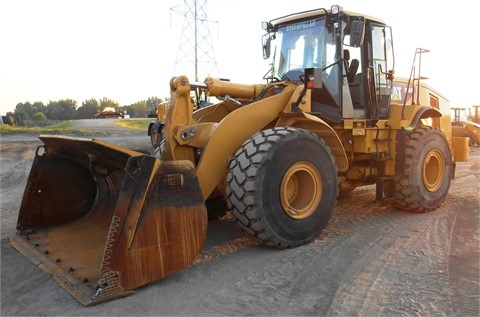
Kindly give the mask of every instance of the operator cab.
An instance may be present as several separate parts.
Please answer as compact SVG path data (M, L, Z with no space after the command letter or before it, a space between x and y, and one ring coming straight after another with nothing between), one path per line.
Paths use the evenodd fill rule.
M321 69L321 85L311 90L311 108L307 111L330 122L339 123L346 119L369 119L376 120L388 117L393 75L394 60L391 28L379 20L354 13L346 12L339 6L333 6L330 10L318 9L298 13L279 18L263 24L266 33L263 38L264 59L272 58L272 68L265 77L269 82L280 81L293 81L303 84L305 80L305 69L312 68Z

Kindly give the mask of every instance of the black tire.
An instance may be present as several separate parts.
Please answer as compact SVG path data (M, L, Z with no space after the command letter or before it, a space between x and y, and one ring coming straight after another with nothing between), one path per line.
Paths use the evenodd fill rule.
M230 162L227 177L227 203L240 228L255 239L266 245L282 249L298 246L309 242L319 235L328 222L333 212L338 194L337 168L329 147L313 133L293 127L267 129L254 135L242 145Z
M404 174L397 177L395 184L395 194L394 201L400 208L414 212L428 212L437 209L444 201L448 193L453 172L452 157L447 139L438 129L428 126L419 126L407 135L405 154L405 165Z
M162 138L161 131L157 131L157 130L154 124L153 123L150 127L150 134L149 132L151 144L154 149L155 149L160 145Z

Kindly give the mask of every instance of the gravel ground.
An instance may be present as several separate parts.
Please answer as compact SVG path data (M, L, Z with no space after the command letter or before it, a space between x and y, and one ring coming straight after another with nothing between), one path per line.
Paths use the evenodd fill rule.
M263 315L308 316L479 316L480 284L479 252L480 152L478 147L471 147L469 163L457 163L457 172L446 201L437 211L423 214L413 214L396 209L390 202L375 202L375 190L371 186L357 189L348 197L339 200L331 221L322 234L312 243L293 249L279 251L260 246L240 231L230 215L209 222L207 240L200 254L189 267L165 279L140 288L131 296L88 307L83 306L59 286L50 275L43 272L10 246L8 238L14 234L18 211L36 147L41 143L35 135L1 135L1 316L146 316ZM76 127L100 129L105 132L84 136L93 137L138 150L151 151L150 143L146 132L118 128L109 120L82 120L76 123Z

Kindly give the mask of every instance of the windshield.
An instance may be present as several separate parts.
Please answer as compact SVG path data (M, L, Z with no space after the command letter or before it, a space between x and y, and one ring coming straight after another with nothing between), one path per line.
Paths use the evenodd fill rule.
M333 33L329 33L325 27L325 18L318 18L299 22L292 23L280 26L276 33L276 45L273 64L276 75L282 80L300 80L299 76L303 74L305 68L309 68L313 67L325 69L324 75L328 75L332 68L325 68L335 62L335 50Z

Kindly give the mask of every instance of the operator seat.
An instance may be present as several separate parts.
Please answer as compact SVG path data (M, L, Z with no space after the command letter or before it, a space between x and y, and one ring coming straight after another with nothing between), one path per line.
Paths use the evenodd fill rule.
M343 52L343 57L346 62L346 66L347 70L348 70L350 62L350 54L348 49L344 49Z
M353 59L350 63L350 53L348 49L344 49L343 54L344 52L344 59L346 60L347 68L347 75L346 73L347 79L349 84L354 83L354 77L359 67L359 60L357 59Z
M359 66L359 60L357 59L353 59L351 62L347 71L347 77L348 83L353 83L354 81L354 77L356 74L358 70Z

